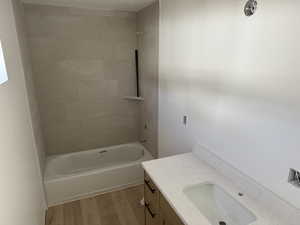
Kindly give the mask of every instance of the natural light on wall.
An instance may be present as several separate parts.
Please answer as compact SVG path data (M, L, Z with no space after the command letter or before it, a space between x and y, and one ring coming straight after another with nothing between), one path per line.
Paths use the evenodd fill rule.
M5 64L4 56L2 46L1 40L0 42L0 85L7 81L8 80L6 67Z

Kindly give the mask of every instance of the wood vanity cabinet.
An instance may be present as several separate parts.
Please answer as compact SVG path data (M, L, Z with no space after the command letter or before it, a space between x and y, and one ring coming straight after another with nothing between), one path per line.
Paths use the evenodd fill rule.
M159 223L159 198L160 194L158 189L147 174L145 172L144 181L144 187L145 207L145 225L158 225Z
M184 225L181 221L180 219L172 208L151 179L147 174L145 171L144 187L145 205L145 225Z

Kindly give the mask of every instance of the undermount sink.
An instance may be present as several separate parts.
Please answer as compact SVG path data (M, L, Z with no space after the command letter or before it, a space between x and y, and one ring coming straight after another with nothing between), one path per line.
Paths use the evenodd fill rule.
M183 191L190 201L195 205L202 215L206 217L212 225L248 225L256 221L256 216L250 211L242 205L219 186L215 184L206 183L204 184L199 184L185 188Z

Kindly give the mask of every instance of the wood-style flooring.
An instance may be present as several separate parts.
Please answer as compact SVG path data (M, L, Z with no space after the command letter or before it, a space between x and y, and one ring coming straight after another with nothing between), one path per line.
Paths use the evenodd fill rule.
M48 209L46 221L46 225L144 225L144 208L139 204L143 196L143 185L123 190L105 194L61 205L52 207Z

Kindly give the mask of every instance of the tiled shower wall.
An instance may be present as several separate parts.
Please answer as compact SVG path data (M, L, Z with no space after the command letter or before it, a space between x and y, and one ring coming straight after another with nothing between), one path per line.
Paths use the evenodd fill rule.
M137 46L136 31L136 13L112 12L94 10L32 5L28 4L25 8L27 35L31 54L34 78L41 115L42 125L45 138L46 150L48 155L66 153L131 142L139 140L140 118L140 104L123 100L123 96L135 95L135 77L134 50Z
M159 36L159 5L158 1L153 4L149 6L138 12L137 16L138 44L140 55L141 90L142 95L145 100L141 105L141 139L147 141L144 143L146 147L154 156L158 156L158 76L158 70Z
M21 57L24 70L25 80L30 109L31 120L35 142L36 151L39 157L40 171L42 175L45 167L45 148L43 134L41 125L41 121L39 109L36 96L36 90L34 86L32 68L30 58L29 50L27 44L24 20L24 9L23 4L16 0L12 1L14 10L14 14L16 23L16 29L21 53Z

